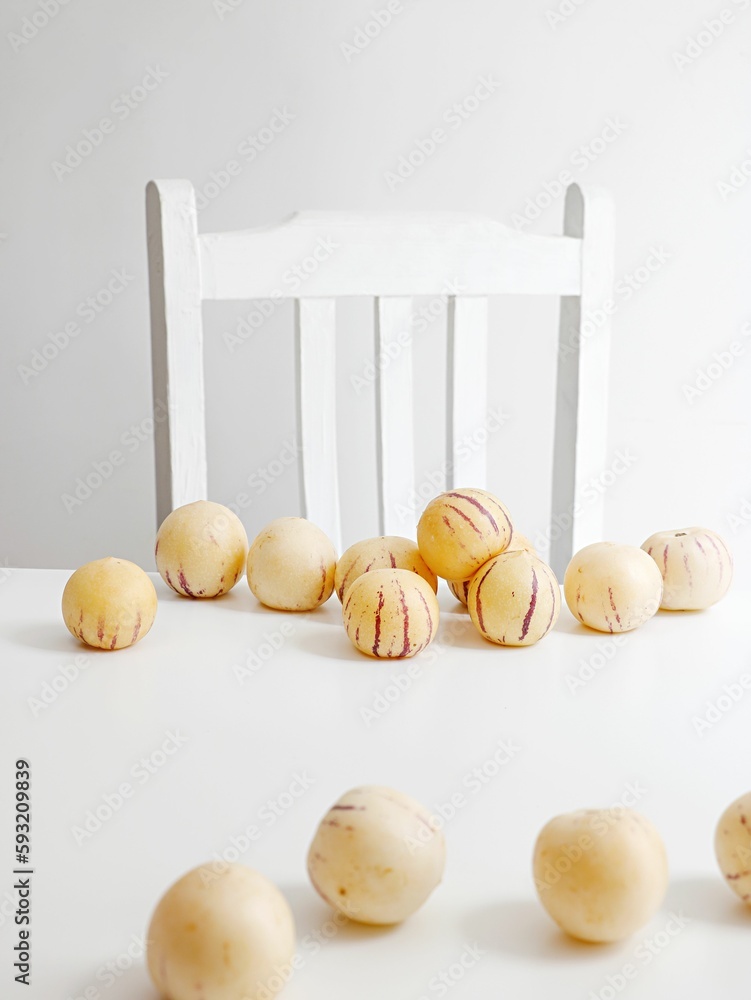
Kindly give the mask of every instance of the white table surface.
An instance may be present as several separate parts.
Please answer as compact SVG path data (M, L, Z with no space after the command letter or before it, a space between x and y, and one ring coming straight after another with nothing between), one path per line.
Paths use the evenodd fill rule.
M589 682L572 694L565 678L599 653L609 638L580 627L564 606L555 632L530 649L502 649L483 642L447 591L441 590L442 622L434 650L413 661L377 662L358 655L345 636L336 597L312 615L286 615L261 608L242 580L231 594L214 602L179 599L156 578L160 604L153 631L134 648L111 653L82 648L63 627L59 607L66 571L13 570L0 585L0 643L3 673L0 862L0 995L53 999L155 1000L139 944L153 907L164 889L184 871L226 850L250 826L258 836L238 858L276 880L294 908L304 965L282 993L286 1000L448 997L452 998L611 998L607 981L630 962L638 971L622 993L642 999L727 997L747 988L751 914L723 884L713 858L713 827L726 804L751 788L750 691L700 737L692 720L751 668L750 595L736 592L707 613L661 614L625 639ZM345 927L328 940L330 911L307 883L304 858L318 820L341 792L364 782L394 785L434 808L461 792L460 809L446 827L448 862L444 881L418 915L392 930ZM671 864L671 884L665 904L647 928L621 945L589 946L570 941L556 929L538 903L530 872L532 845L542 824L559 812L620 802L629 787L665 839ZM13 983L11 949L17 938L6 896L12 886L11 799L15 758L27 757L32 767L33 825L32 987ZM98 831L79 846L71 831L124 781L133 793ZM278 651L241 684L233 670L286 622L292 628ZM416 674L389 709L368 725L361 713L411 664ZM49 706L34 714L29 703L82 655L80 673ZM480 787L471 772L491 759L500 741L519 750ZM458 960L468 946L483 954L450 987L433 978ZM137 762L154 754L171 732L188 739L173 755L154 755L151 776ZM688 919L677 935L665 933L672 911ZM283 796L279 816L265 803ZM119 961L125 971L107 972L107 964Z

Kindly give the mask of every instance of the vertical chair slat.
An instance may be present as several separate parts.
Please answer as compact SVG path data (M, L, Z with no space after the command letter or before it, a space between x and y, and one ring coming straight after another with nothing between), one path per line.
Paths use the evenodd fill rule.
M487 483L487 435L479 432L487 423L487 353L488 301L486 297L452 297L448 301L447 328L447 393L446 404L447 426L447 488L464 487L485 488ZM471 448L467 442L467 436L472 437Z
M596 189L581 190L578 185L571 185L566 194L564 234L582 239L581 295L563 297L561 302L558 361L550 555L551 566L560 580L574 551L603 537L604 497L600 491L585 491L586 482L604 472L607 455L607 430L610 317L604 306L612 295L614 275L613 270L614 223L612 201L608 195Z
M152 342L152 369L158 525L175 507L207 497L207 478L200 267L194 189L188 180L166 180L149 182L146 199Z
M412 362L412 299L408 297L382 297L375 300L376 403L376 447L379 502L379 529L381 533L413 536L419 512L415 506L414 479L414 432Z
M300 447L300 474L302 514L320 527L331 539L337 551L341 555L341 531L338 482L335 365L335 300L331 298L296 299L295 323L296 341L298 439Z

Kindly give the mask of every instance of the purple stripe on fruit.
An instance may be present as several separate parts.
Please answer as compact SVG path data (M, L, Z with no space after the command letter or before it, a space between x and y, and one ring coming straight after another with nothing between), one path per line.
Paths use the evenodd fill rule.
M448 505L449 509L454 511L468 523L479 537L482 538L482 533L469 516L462 511L454 505Z
M498 526L496 521L491 514L477 499L458 492L451 492L446 495L464 500L475 506L484 515L488 518L495 532L498 534L499 532Z
M536 573L533 567L532 572L532 592L529 606L523 622L522 631L518 641L523 640L527 635L536 606L538 589L538 581Z

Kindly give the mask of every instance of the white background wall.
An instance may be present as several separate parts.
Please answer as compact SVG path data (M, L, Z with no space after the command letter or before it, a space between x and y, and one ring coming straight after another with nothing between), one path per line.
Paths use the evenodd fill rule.
M751 173L748 61L751 0L630 0L526 0L401 0L390 23L363 50L342 49L385 3L336 0L135 0L118 5L72 0L62 6L28 0L6 0L2 8L4 122L0 255L3 328L0 559L11 565L73 566L111 552L150 565L155 518L143 189L149 177L186 176L208 194L198 224L206 231L272 223L298 208L479 210L531 232L559 231L563 205L554 183L560 172L610 188L617 205L617 285L611 375L610 453L629 450L630 466L607 492L607 535L636 543L657 529L700 523L724 533L737 554L739 581L751 583L751 448L749 302L751 192L740 164ZM224 340L252 306L234 303L206 308L211 494L224 503L249 494L242 516L251 535L270 517L297 512L297 472L283 465L294 430L290 314L283 309L232 352ZM491 483L527 533L536 537L548 522L555 323L554 303L510 300L495 305L490 404L507 416L491 437ZM364 370L372 344L368 304L354 301L342 314L340 382L344 507L348 540L373 531L373 387L352 382ZM439 321L416 337L421 482L441 464L443 332ZM448 138L413 176L395 186L386 175L434 128L442 125ZM115 450L122 461L86 501L68 510L62 497ZM728 370L689 402L684 389L735 341L741 345ZM482 78L492 79L493 94L465 121L450 109L473 92ZM89 155L67 170L65 155L106 117L110 122ZM243 155L277 109L292 119L259 153ZM77 334L40 372L28 373L52 334L64 345L66 324ZM239 165L226 187L205 189L232 159ZM127 275L122 291L107 293L113 270ZM286 470L260 491L261 469ZM597 142L609 120L618 124L613 142Z

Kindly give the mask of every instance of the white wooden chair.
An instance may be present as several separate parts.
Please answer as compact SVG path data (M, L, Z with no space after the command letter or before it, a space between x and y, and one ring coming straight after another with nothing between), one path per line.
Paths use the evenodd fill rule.
M559 517L551 548L551 564L560 577L573 550L602 537L603 499L578 506L583 484L605 468L609 339L608 316L602 311L596 333L585 337L581 321L611 297L613 278L613 217L611 201L605 193L571 184L566 195L563 236L526 235L482 216L457 213L366 214L302 212L273 227L218 233L198 234L194 190L189 180L154 180L147 185L147 206L154 400L168 415L156 424L157 514L159 523L175 507L207 496L207 486L201 301L295 298L298 418L302 512L327 532L341 552L335 412L335 299L342 296L374 297L377 353L399 338L399 363L385 367L376 376L379 521L372 533L410 533L396 512L404 507L414 483L411 365L411 343L402 333L409 328L411 296L443 296L452 281L462 294L448 296L447 487L486 485L486 453L482 448L466 457L454 444L467 429L485 425L486 388L470 375L486 368L487 296L514 293L561 295L552 510ZM299 287L281 277L295 265L306 275Z

